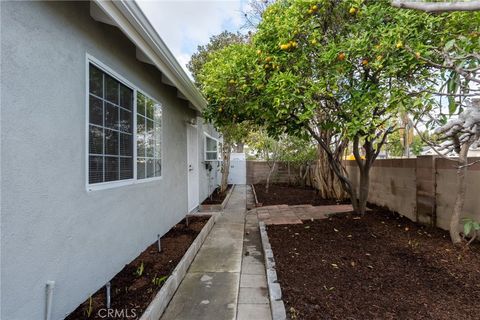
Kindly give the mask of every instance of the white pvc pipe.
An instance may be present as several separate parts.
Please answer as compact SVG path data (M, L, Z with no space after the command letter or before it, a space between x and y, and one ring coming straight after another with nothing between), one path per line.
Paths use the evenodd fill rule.
M50 320L51 318L52 309L53 295L53 291L55 284L55 282L53 281L47 281L46 288L46 305L45 320Z
M160 234L157 235L158 248L158 252L161 252L161 242L160 238L161 240Z
M110 309L111 305L111 286L110 282L107 282L106 287L106 305L107 309Z

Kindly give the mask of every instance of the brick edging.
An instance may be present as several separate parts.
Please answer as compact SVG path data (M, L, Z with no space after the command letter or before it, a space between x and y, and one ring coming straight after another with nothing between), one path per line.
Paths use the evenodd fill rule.
M219 213L214 213L192 243L182 258L164 284L141 316L140 320L158 320L162 315L179 286L185 276L187 271L190 266L203 243L210 232L219 216Z
M265 267L267 279L272 320L287 320L286 311L284 303L282 299L282 295L280 285L278 281L273 254L266 230L266 226L264 222L260 220L259 224L262 246L265 262Z

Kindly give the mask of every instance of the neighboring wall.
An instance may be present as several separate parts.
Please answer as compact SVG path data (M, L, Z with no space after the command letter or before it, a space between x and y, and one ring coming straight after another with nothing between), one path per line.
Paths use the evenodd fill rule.
M247 160L246 167L247 173L247 184L252 184L265 183L270 169L269 165L266 161L252 160ZM290 175L289 172L288 163L284 162L278 162L271 176L271 183L283 183L294 182L298 180L299 172L299 167L290 166Z
M433 224L445 230L449 229L449 222L452 214L455 201L457 187L456 162L432 156L422 156L415 159L381 159L375 161L371 174L371 187L369 197L370 202L387 207L415 221L427 224ZM467 183L467 191L465 204L462 216L474 218L480 221L480 162L469 167L466 179ZM354 161L347 161L347 170L358 188L358 169ZM469 162L474 162L480 158L470 158Z
M376 160L370 174L370 185L369 202L386 207L416 221L427 224L436 224L439 228L449 229L449 221L452 213L456 195L457 181L455 162L432 156L422 156L417 158L407 159L382 159ZM480 221L480 162L468 167L467 179L467 192L463 216L475 218ZM269 168L265 161L247 161L247 184L265 183ZM272 182L288 183L288 167L286 163L279 163L278 169L272 174ZM355 161L346 161L345 165L354 185L358 188L358 168ZM291 180L295 181L298 177L298 168L291 169ZM480 159L480 158L470 158L470 163ZM313 184L307 180L307 184Z
M451 161L443 159L437 159L436 163L437 173L437 186L436 190L437 198L436 206L437 224L440 228L448 229L449 225L450 216L453 209L456 194L457 182L456 169ZM469 167L466 180L467 182L467 192L463 215L467 217L472 217L479 221L480 221L480 163L478 163L470 167ZM469 159L471 161L480 160L480 158Z
M52 319L61 319L102 286L150 244L156 240L157 234L163 234L187 214L187 156L186 119L196 116L195 112L187 107L187 102L178 98L176 90L162 83L160 74L154 66L139 62L136 58L135 47L117 28L94 21L89 15L89 2L2 2L1 7L1 173L1 319L10 320L44 319L46 282L53 279L56 283L54 294ZM158 180L109 189L87 192L85 184L86 176L86 118L86 52L104 63L135 85L163 104L163 178Z

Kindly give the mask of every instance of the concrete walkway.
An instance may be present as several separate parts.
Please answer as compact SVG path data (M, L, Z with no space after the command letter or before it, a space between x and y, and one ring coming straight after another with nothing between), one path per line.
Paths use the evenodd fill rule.
M352 205L325 205L321 206L303 205L296 205L292 206L286 205L276 205L274 206L266 206L257 208L256 211L258 214L258 219L268 225L295 224L302 224L302 220L319 219L324 219L330 214L354 211Z
M161 319L168 320L196 319L200 320L231 319L248 319L269 320L265 312L269 308L266 286L265 270L260 256L261 248L250 247L249 241L253 241L256 214L254 219L249 217L246 223L246 202L247 186L237 184L224 211L217 221L198 253ZM245 240L246 245L245 250L244 248L245 222L247 226L247 232ZM261 297L261 299L252 301L252 297ZM244 250L250 252L246 257L243 253ZM263 282L260 280L263 272Z

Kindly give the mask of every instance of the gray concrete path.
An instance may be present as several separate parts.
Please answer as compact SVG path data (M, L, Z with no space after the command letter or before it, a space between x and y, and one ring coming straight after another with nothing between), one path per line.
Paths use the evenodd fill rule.
M237 184L223 213L218 219L199 251L178 289L161 318L163 320L194 320L237 319L237 311L239 319L271 319L263 316L265 312L265 304L269 309L268 298L261 303L250 303L251 290L259 290L257 284L261 284L266 289L266 283L262 282L257 273L261 273L260 269L265 273L263 265L259 264L258 254L262 248L246 249L253 252L247 256L243 256L245 226L246 222L248 233L245 241L247 245L250 235L255 234L249 230L254 227L255 222L249 218L245 221L247 186ZM249 261L245 260L242 265L242 257L249 258L255 257L255 261Z

